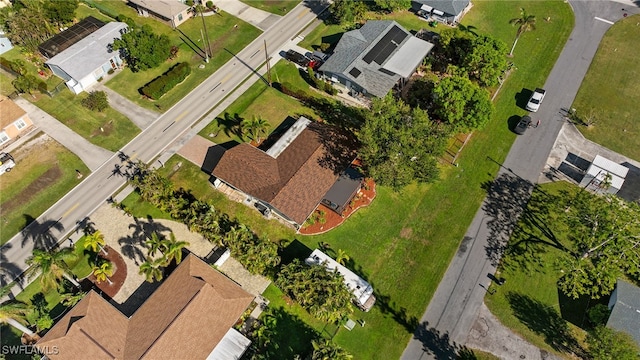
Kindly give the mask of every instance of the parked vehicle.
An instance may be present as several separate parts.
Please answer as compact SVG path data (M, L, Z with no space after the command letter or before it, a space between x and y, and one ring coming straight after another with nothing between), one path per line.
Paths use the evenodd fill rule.
M519 135L523 135L526 131L528 128L532 126L532 120L530 116L526 115L521 118L521 119L514 129L514 132Z
M531 96L526 106L526 109L530 111L535 112L539 109L540 105L543 100L545 96L546 91L545 90L537 87Z
M286 60L291 61L305 68L309 66L310 60L302 54L299 53L293 50L288 50L285 56Z
M4 174L6 172L10 172L15 165L16 165L13 157L8 153L0 153L0 175Z

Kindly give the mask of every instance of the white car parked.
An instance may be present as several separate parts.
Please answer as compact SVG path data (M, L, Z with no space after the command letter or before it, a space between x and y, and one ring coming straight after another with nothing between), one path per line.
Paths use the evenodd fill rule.
M539 109L540 105L543 100L545 96L546 91L545 90L537 87L531 96L526 106L526 110L530 111L535 112Z

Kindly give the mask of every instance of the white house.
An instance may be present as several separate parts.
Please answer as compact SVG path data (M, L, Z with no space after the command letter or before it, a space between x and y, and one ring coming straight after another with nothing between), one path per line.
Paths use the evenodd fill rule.
M629 170L628 168L614 162L597 154L592 163L589 167L583 179L580 184L581 187L599 193L606 192L610 194L617 194L624 182ZM609 184L606 184L606 180L608 180Z
M343 276L345 283L354 296L354 302L358 307L364 311L369 311L373 306L376 300L371 285L366 281L347 268L340 264L330 257L317 249L304 261L308 265L323 265L330 271L336 271Z
M114 39L118 39L127 31L128 27L125 23L119 22L110 22L50 59L45 63L52 71L56 75L64 80L71 91L77 94L86 90L107 74L109 70L117 68L123 63L118 51L110 50L110 44L113 44Z

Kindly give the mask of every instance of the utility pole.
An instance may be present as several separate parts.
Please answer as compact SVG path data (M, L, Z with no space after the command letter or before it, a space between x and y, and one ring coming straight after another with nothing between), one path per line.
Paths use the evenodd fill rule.
M210 46L208 34L206 27L206 25L203 14L203 5L201 4L200 3L199 8L201 17L203 24L204 31L204 35L206 39L205 58L206 63L210 62L209 61L210 53L209 55L210 50Z
M267 69L267 77L269 86L272 87L271 73L270 58L267 49L267 44L265 39L264 41L264 48L266 61Z

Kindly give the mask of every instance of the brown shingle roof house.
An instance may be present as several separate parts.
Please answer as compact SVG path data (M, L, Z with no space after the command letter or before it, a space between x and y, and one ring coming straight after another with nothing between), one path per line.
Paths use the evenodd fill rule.
M140 307L129 319L95 292L91 291L52 328L36 345L52 360L65 359L206 359L220 343L254 298L232 281L193 255L189 255L151 296Z
M226 151L214 169L212 175L236 189L257 199L280 216L298 226L304 223L339 177L340 173L346 169L356 156L355 141L350 135L334 126L323 124L301 117L265 152L247 143L240 144Z

